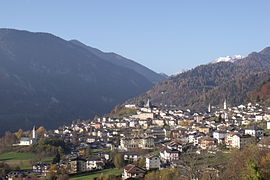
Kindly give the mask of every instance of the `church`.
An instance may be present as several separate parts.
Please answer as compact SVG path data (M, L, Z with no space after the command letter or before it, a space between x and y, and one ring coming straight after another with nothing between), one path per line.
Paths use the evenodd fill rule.
M23 137L21 138L19 143L17 144L14 145L24 146L28 146L36 143L36 137L37 139L36 134L36 130L34 125L32 132L32 138L27 137Z

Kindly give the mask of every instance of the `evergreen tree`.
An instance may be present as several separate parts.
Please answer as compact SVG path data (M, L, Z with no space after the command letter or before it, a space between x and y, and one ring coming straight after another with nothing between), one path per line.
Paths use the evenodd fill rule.
M90 157L92 155L92 151L90 147L91 146L88 146L85 151L85 156Z
M53 159L52 163L55 164L60 162L61 158L59 151L57 151L57 153Z

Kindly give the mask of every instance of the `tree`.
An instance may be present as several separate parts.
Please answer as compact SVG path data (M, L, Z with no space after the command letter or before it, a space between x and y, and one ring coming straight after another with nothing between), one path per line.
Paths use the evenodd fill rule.
M17 142L18 139L17 139L16 135L10 132L6 132L4 138L3 136L3 141L5 145L11 145Z
M54 164L59 163L61 159L59 151L57 151L57 153L53 159L52 163Z
M237 150L233 152L232 153L231 157L223 171L220 177L222 177L220 179L242 180L250 179L251 180L256 180L269 179L269 172L270 158L268 154L269 154L269 149L259 148L258 146L254 145L250 145L241 150Z
M89 157L93 154L92 153L90 146L88 146L85 151L85 156Z
M269 169L270 165L270 153L267 153L265 157L262 158L260 162L261 172L263 176L264 179L270 179L270 173Z
M141 167L145 167L146 163L146 159L144 158L140 158L137 163L138 166Z
M145 176L145 180L175 180L179 179L179 175L180 175L177 169L165 169L158 171L154 171L149 173Z
M258 165L254 162L252 161L251 160L248 164L248 167L247 168L248 172L246 176L247 176L247 179L254 180L262 180L261 173L260 173Z
M18 139L19 139L23 136L24 132L22 129L19 129L15 134L17 138Z
M151 172L147 174L146 173L145 180L158 180L159 178L159 172L158 172L152 171L154 172Z
M118 179L115 175L109 174L101 174L99 178L97 179L100 180L117 180Z
M44 134L46 131L46 129L42 126L41 126L37 129L37 133L40 135L44 135Z
M49 170L49 179L54 180L56 180L57 179L56 174L57 176L58 166L55 164L51 165L51 166Z
M5 177L6 175L11 169L9 165L3 162L0 162L0 177Z
M65 175L61 175L56 179L59 180L69 180L69 177L66 173Z
M115 167L119 169L123 167L124 165L124 159L123 154L119 153L117 153L114 158L114 163Z

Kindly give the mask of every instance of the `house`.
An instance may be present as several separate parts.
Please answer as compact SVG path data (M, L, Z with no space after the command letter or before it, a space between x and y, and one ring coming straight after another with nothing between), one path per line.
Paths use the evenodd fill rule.
M205 126L199 126L201 127L197 127L197 129L198 131L203 133L206 134L210 133L210 128Z
M241 145L241 135L238 133L230 133L225 139L225 143L227 147L231 147L240 149Z
M218 144L220 144L224 142L227 135L227 132L223 131L217 131L213 132L213 138L217 139Z
M126 103L125 108L133 109L136 109L137 108L135 104L127 104Z
M175 160L179 160L180 155L180 151L175 149L166 149L160 152L160 154L161 160L165 162L170 162Z
M38 178L34 176L30 175L31 173L30 171L18 170L14 171L12 171L7 174L6 179L11 180L37 180ZM1 176L0 178L1 180Z
M149 156L147 157L146 158L146 169L149 170L159 169L160 167L160 163L161 165L160 160L160 158L156 156Z
M165 123L164 119L155 119L151 122L153 122L153 124L155 124L159 126L164 126L165 124Z
M127 161L131 163L132 162L136 162L137 161L139 157L138 153L129 152L125 152L127 153L124 153L124 160Z
M143 178L146 172L146 170L135 165L130 164L130 165L125 166L123 170L124 170L122 174L122 179L124 180L132 178L136 179L139 178Z
M86 170L86 159L79 157L74 158L70 159L70 173L73 174L83 172L87 171Z
M46 177L48 175L50 167L51 167L51 165L47 163L36 163L38 164L34 164L32 167L33 172L42 176Z
M242 148L247 145L251 143L252 143L256 142L255 137L254 137L250 135L242 135L236 132L234 133L232 133L227 136L225 140L226 146L229 147L238 148L238 149Z
M155 118L155 114L150 112L145 112L135 115L133 115L134 118L142 120L153 119Z
M201 138L200 137L199 143L199 147L202 149L208 149L216 147L217 143L217 140L215 138L211 138L211 137L206 136Z
M264 130L263 129L256 126L253 126L247 129L245 129L245 133L246 135L250 135L256 137L260 137L264 135Z
M103 168L105 165L104 161L100 158L96 157L94 157L86 159L86 171L97 170L103 169Z
M181 152L183 152L183 144L176 142L172 142L168 144L167 147L169 149L175 149Z
M203 121L204 120L204 116L200 115L196 115L195 117L194 115L194 120L197 122Z
M122 138L120 141L120 147L118 148L126 150L129 149L134 149L138 148L145 149L151 149L155 147L154 140L152 137L140 138L134 137L136 138Z
M260 122L264 120L264 116L262 115L256 115L255 117L255 121L258 122Z
M203 135L205 134L200 133L196 134L198 133L192 133L194 134L189 134L188 137L188 141L189 143L193 143L194 147L195 146L199 144L199 139L205 136Z
M102 124L100 123L95 123L94 127L97 129L98 129L102 128Z

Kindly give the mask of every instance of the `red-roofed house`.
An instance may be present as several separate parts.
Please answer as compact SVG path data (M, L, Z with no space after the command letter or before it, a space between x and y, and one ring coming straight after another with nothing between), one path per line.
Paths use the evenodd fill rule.
M122 178L123 180L131 178L143 178L146 172L146 170L135 165L130 164L124 167L124 172L122 174Z

